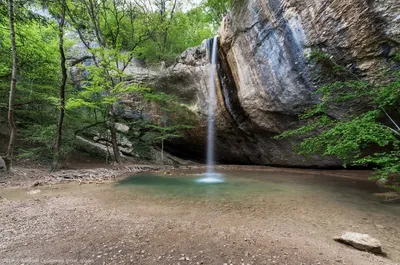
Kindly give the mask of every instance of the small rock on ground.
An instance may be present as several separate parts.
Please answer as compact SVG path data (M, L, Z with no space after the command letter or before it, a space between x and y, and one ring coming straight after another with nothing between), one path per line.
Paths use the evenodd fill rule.
M343 243L350 245L357 249L364 251L367 251L376 254L381 254L382 252L382 247L380 241L374 238L373 238L367 234L363 234L352 232L345 232L342 236L338 237L335 237L334 240Z
M41 190L33 190L26 193L30 194L28 195L32 195L37 194L41 192Z

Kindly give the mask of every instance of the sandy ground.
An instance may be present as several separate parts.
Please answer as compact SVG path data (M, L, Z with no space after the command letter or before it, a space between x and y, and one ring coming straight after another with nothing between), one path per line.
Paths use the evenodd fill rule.
M155 197L140 193L132 193L123 190L116 192L112 183L102 185L69 183L32 188L42 190L36 195L27 194L28 188L0 188L0 264L202 264L316 264L355 264L359 265L400 264L400 229L395 215L389 216L373 212L369 213L341 207L340 203L305 199L288 199L271 198L263 205L259 203L255 206L251 203L232 204L228 202L213 203L193 200L179 200L175 198ZM386 258L359 251L333 241L332 237L350 229L359 232L369 231L381 240L388 255Z

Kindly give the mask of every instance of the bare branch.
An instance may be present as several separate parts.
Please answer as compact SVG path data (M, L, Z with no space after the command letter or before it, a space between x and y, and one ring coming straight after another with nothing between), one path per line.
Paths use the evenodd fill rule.
M392 118L386 111L382 106L381 108L384 112L386 115L390 120L396 127L398 131L400 131L400 127L399 126Z

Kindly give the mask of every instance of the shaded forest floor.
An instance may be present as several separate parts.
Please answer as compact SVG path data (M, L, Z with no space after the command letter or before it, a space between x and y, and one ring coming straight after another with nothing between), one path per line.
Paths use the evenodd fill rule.
M387 216L374 211L366 212L353 208L349 209L337 202L331 202L311 198L312 194L304 194L301 199L272 197L261 205L246 201L238 204L226 201L216 203L193 199L182 200L172 197L166 198L129 190L116 190L114 183L80 185L76 182L28 188L17 187L11 188L0 188L0 260L1 264L179 264L330 264L376 265L381 264L391 265L400 262L399 234L398 221L395 215ZM333 241L332 237L348 230L370 232L382 241L384 250L389 254L386 258L358 251ZM40 188L40 193L31 192Z

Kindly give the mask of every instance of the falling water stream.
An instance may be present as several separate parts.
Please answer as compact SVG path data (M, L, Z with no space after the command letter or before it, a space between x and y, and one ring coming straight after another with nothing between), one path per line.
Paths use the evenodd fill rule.
M207 150L207 171L205 177L199 180L199 182L208 183L220 183L224 181L221 174L216 173L214 169L215 161L215 115L216 95L216 91L215 78L217 58L218 42L218 36L216 36L212 39L209 39L207 47L209 53L211 49L211 60L210 77L209 90L208 113L208 127ZM212 50L211 47L211 40L212 42Z

